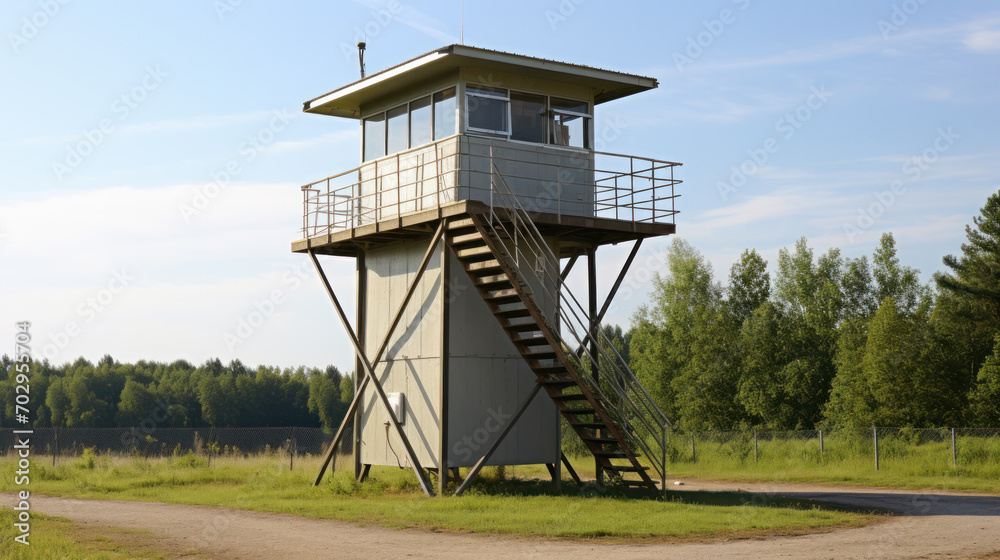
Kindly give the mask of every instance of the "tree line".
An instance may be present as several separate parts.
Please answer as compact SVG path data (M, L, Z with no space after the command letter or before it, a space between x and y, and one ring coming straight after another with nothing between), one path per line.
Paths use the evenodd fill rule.
M262 365L252 370L237 359L226 365L217 359L211 359L197 367L183 360L166 363L151 362L121 363L106 355L96 365L81 357L71 364L56 367L46 361L32 363L30 370L31 424L35 427L82 427L99 428L140 426L155 413L158 427L295 426L337 429L353 396L353 380L331 365L324 369L299 367L283 369ZM5 355L0 360L0 426L15 427L15 369L9 356Z
M1000 426L1000 193L995 193L967 229L960 255L943 257L946 270L921 285L917 270L900 264L892 234L884 234L871 257L846 258L835 248L817 256L805 238L779 253L773 275L758 251L748 248L731 268L726 285L715 279L710 262L686 241L676 238L667 250L666 272L654 276L651 300L635 312L629 331L608 324L603 331L677 428L700 430L723 430L756 427L779 430L873 426ZM140 425L158 409L168 408L168 418L159 427L244 426L339 426L353 395L353 380L336 369L258 367L252 370L236 359L227 365L214 358L197 367L186 361L119 363L107 355L95 365L82 358L58 367L45 361L31 364L32 425L36 427L128 427ZM15 383L11 357L0 357L0 426L15 426Z
M715 279L710 262L688 243L678 238L668 247L666 273L654 276L651 301L633 314L632 327L624 336L632 368L662 409L681 429L722 430L756 427L781 430L873 426L1000 426L1000 195L993 193L967 230L960 254L943 257L945 268L926 285L920 283L917 270L899 263L893 236L885 233L871 257L845 258L836 247L818 256L803 237L791 249L781 249L772 274L758 251L748 248L731 268L726 286Z

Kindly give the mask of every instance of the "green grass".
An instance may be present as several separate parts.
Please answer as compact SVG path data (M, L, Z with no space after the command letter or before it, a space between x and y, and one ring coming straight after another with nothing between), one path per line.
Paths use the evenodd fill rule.
M214 458L210 467L201 459L193 456L153 460L100 456L66 462L54 468L40 464L34 465L31 492L78 498L96 498L208 505L335 519L394 528L418 528L441 531L511 534L538 537L601 538L612 542L626 539L689 540L795 534L838 527L861 526L881 519L879 515L801 501L738 493L671 492L665 499L630 497L615 489L580 488L568 481L561 495L552 495L548 482L520 479L497 481L495 471L476 483L465 496L428 498L420 492L411 471L387 467L373 468L369 481L358 485L350 474L341 470L318 487L311 485L319 464L317 458L296 460L296 469L290 472L287 463L270 458ZM2 475L0 490L11 492L11 476ZM3 461L0 466L5 473L13 472L13 462ZM531 469L514 469L513 476L530 475Z
M79 527L66 518L46 516L38 513L31 513L29 545L18 544L13 539L21 533L14 528L16 511L6 508L0 508L0 559L8 560L133 560L160 560L166 557L157 551L158 545L156 538L146 532L107 527ZM191 552L182 556L200 557L197 553Z
M758 441L758 458L755 462L752 434L722 442L696 441L697 461L692 458L690 440L676 440L671 450L673 461L669 462L668 471L671 478L695 477L737 481L804 482L847 484L916 489L940 489L1000 494L1000 438L987 439L967 438L959 440L958 466L953 466L950 441L920 443L902 433L880 442L879 470L875 470L874 452L871 438L826 438L821 454L818 439Z

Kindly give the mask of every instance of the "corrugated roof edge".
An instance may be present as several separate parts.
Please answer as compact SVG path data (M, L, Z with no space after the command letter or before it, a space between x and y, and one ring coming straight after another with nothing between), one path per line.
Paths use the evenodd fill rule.
M503 51L494 50L459 44L454 44L433 50L379 71L306 101L303 104L304 110L309 109L312 103L336 92L356 85L362 82L366 81L432 54L453 54L456 47L470 50L516 57L551 63L561 64L591 70L616 74L633 78L651 80L657 87L660 83L655 78L606 69L585 65L535 57Z

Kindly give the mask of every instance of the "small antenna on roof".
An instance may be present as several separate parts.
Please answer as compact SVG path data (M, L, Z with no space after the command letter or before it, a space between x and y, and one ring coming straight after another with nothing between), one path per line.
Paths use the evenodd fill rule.
M360 70L361 78L364 79L366 74L365 67L364 58L364 54L366 47L366 43L362 41L357 43L357 47L359 52L359 58Z

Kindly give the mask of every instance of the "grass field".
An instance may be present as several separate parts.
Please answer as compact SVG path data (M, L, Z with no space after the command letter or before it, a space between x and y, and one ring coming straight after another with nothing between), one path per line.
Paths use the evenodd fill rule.
M414 527L436 530L548 537L599 538L610 543L625 539L689 540L795 534L836 527L861 526L881 519L879 515L785 499L738 493L670 493L663 499L628 497L614 489L580 488L569 482L560 495L552 495L550 483L528 480L533 468L512 469L513 479L498 481L494 470L462 497L426 498L419 490L411 471L387 467L373 468L369 481L359 485L348 472L340 471L317 488L311 485L319 464L317 458L297 460L294 472L272 458L215 458L210 468L203 459L192 455L162 459L148 459L89 455L53 468L35 464L31 492L68 497L152 501L216 506L286 513L398 528ZM2 476L0 491L13 491L12 476ZM3 473L13 473L13 462L1 462Z
M19 534L13 525L16 519L14 509L0 508L0 559L10 560L159 560L166 557L158 551L157 538L147 532L115 528L93 527L81 527L66 519L34 513L31 518L31 530L27 545L15 543L13 538ZM193 559L202 558L197 552L191 550L190 554L179 554Z
M873 445L870 438L826 438L822 453L818 439L785 439L759 442L755 461L752 435L746 434L723 441L700 440L696 441L696 453L692 457L690 439L674 441L674 459L668 466L671 478L697 477L739 481L813 482L919 489L929 488L990 493L1000 493L1000 438L964 438L958 442L957 466L953 466L950 441L917 442L915 436L900 432L879 442L879 470L875 469Z

